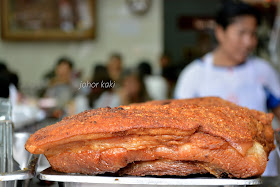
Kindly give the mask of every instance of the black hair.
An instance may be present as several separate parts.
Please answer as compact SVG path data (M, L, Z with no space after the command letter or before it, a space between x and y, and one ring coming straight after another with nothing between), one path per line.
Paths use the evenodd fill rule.
M8 69L4 61L0 61L0 72L4 71L8 71Z
M139 71L137 70L139 69L126 69L122 72L121 77L121 86L123 86L124 80L129 77L132 76L137 78L140 84L140 91L138 100L131 101L129 101L133 103L134 101L135 103L144 102L150 100L150 97L148 93L146 88L145 83L142 76L141 76Z
M221 5L218 10L216 16L215 20L217 24L221 26L225 29L236 20L233 20L237 17L241 16L248 15L255 17L257 21L257 24L260 25L260 20L261 20L259 11L254 7L246 3L239 0L222 0Z
M93 82L99 82L103 81L105 82L110 81L110 77L108 72L107 67L101 64L98 64L93 67L91 82L92 81Z
M0 87L1 89L0 93L0 97L7 98L9 97L9 92L10 78L7 73L0 73Z
M67 63L69 65L70 69L72 69L74 65L72 60L66 57L62 57L60 58L59 58L56 64L56 67L60 65L60 64Z
M116 52L115 52L110 55L110 59L115 58L120 59L118 60L122 61L122 55L120 53Z
M0 61L0 74L2 75L1 78L1 84L0 88L4 88L4 83L2 83L6 81L5 85L7 83L8 85L12 83L18 90L19 88L19 78L17 74L16 73L9 70L5 62L4 61Z
M139 63L137 69L138 67L138 70L141 76L150 75L152 74L152 68L149 62L147 61L143 61Z

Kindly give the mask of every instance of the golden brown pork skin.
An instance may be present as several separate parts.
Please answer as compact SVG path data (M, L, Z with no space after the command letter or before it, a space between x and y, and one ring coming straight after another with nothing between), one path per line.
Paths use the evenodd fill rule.
M54 170L69 173L102 174L107 172L140 176L151 175L185 175L200 173L210 173L218 177L224 176L240 178L259 176L264 172L270 151L274 149L273 138L273 131L271 125L273 115L245 108L215 97L191 99L156 101L113 108L101 108L84 112L73 116L67 117L55 124L39 130L29 138L26 144L26 149L33 154L45 154Z

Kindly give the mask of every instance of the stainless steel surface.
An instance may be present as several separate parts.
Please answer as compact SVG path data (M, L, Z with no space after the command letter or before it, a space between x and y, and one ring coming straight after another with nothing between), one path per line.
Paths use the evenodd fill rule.
M26 141L29 137L29 133L16 133L14 134L13 155L14 155L13 160L13 170L12 172L2 173L0 175L0 181L11 181L22 180L31 179L35 174L36 168L36 164L39 157L39 155L33 155L26 151L24 146Z
M50 167L51 167L48 161L44 155L41 155L40 159L38 160L36 172L38 173Z
M276 150L278 154L278 155L280 159L280 131L275 131L274 134L275 134L276 144Z
M260 178L252 179L228 179L206 178L176 178L154 177L136 177L130 176L126 177L104 176L94 176L78 174L70 174L60 173L55 171L49 168L39 173L39 179L43 180L52 181L64 182L75 183L84 183L107 184L131 184L154 185L209 185L213 186L220 185L258 185L262 182Z
M12 128L13 124L11 120L11 105L12 107L10 100L5 98L0 98L0 171L1 173L6 172L11 172L13 169L12 150L13 141L12 133L13 135Z

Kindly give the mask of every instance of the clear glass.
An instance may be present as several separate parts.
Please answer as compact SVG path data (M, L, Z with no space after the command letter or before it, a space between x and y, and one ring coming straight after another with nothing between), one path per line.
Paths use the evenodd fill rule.
M8 172L12 172L13 170L13 154L12 150L13 140L13 126L11 112L12 114L12 106L10 100L5 98L0 98L0 172L3 173Z

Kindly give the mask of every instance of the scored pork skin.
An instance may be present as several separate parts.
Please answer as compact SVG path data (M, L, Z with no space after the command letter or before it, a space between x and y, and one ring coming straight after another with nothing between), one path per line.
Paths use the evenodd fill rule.
M119 172L126 174L141 175L150 174L153 169L157 167L161 161L167 160L175 166L179 162L195 162L200 169L193 169L193 173L205 173L205 169L218 177L225 173L232 177L244 178L261 175L265 169L269 152L274 148L271 122L273 115L241 107L215 97L193 99L156 101L113 108L102 108L85 112L65 118L58 123L40 130L31 136L26 145L27 150L35 154L45 154L53 168L58 171L72 173L100 174L107 172ZM144 169L138 174L132 170L130 163L137 162L146 162L150 164L150 170ZM166 175L169 171L165 169L155 175ZM138 165L138 170L142 166Z

